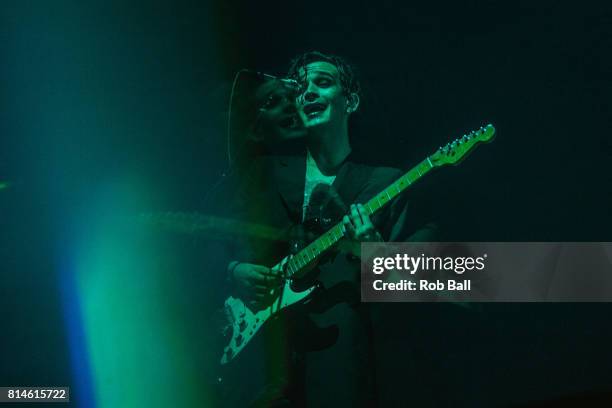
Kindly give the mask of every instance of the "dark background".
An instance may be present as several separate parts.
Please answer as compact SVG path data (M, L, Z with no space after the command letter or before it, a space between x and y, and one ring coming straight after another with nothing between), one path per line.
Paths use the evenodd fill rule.
M85 220L101 215L92 211L99 186L111 180L145 180L154 185L157 194L114 211L134 213L149 211L201 211L210 189L226 169L224 122L231 79L237 70L245 67L281 74L295 54L312 49L344 56L360 69L364 92L361 109L353 124L353 144L366 160L407 169L439 146L490 121L497 127L497 140L479 148L459 167L439 171L427 180L432 207L448 241L610 241L612 192L609 98L611 91L612 8L604 2L525 1L407 2L221 2L6 2L1 6L2 82L0 156L0 180L10 183L0 191L0 260L2 269L0 304L4 313L1 351L3 385L78 384L69 362L72 344L64 328L78 317L65 315L66 288L59 284L65 239ZM489 400L498 405L608 389L612 386L609 315L612 310L607 304L514 304L484 306L480 320L463 320L440 306L419 305L415 320L415 345L430 371L425 378L441 377L458 397L478 392L466 386L487 378ZM219 299L217 273L203 267L207 252L206 239L164 234L164 251L176 251L183 283L183 306L204 315ZM195 361L208 361L204 351ZM82 405L92 402L84 395Z

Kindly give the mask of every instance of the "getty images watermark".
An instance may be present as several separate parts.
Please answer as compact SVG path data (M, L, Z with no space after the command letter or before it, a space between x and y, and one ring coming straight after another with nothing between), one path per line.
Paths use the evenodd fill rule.
M597 242L591 243L539 243L516 242L510 243L362 243L361 285L362 300L368 302L495 301L527 302L550 301L607 302L612 300L612 243Z

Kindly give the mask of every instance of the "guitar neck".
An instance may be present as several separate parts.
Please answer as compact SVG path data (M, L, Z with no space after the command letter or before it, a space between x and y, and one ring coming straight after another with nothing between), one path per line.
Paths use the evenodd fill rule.
M344 234L342 230L342 222L339 222L318 238L300 251L288 262L287 271L289 277L296 276L307 266L315 261L325 252L343 238ZM429 157L427 158L414 167L366 203L364 205L367 215L372 215L378 211L408 188L410 186L430 171L434 166Z

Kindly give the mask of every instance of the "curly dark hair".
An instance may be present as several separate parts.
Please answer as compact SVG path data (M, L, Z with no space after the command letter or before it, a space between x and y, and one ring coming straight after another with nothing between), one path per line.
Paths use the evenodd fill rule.
M356 74L356 69L343 58L335 55L330 55L317 51L310 51L297 56L291 61L287 76L298 81L300 69L304 69L306 65L315 62L323 61L333 64L338 69L340 81L343 89L343 93L348 96L352 93L360 94L361 88L359 81Z

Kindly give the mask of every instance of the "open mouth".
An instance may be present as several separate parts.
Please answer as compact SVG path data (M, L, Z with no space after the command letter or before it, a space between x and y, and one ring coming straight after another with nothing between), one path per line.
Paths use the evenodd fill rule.
M309 116L318 114L326 109L327 105L320 103L314 103L304 106L303 110L305 114L305 115Z

